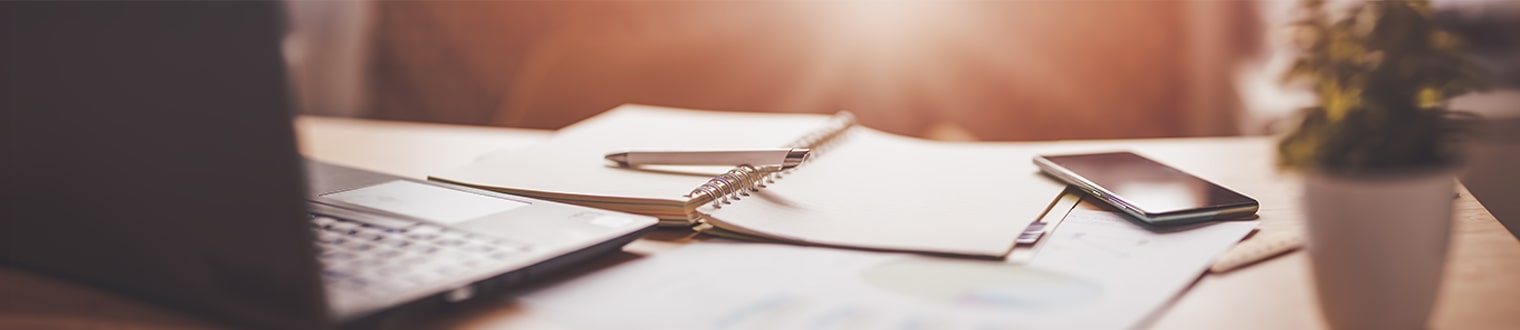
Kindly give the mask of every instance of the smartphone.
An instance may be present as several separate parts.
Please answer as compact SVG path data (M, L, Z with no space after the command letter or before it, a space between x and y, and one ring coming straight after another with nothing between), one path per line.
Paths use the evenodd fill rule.
M1043 155L1035 157L1033 161L1044 172L1074 186L1143 222L1155 225L1183 225L1212 220L1241 218L1255 215L1260 204L1253 198L1131 152L1102 153L1063 155Z

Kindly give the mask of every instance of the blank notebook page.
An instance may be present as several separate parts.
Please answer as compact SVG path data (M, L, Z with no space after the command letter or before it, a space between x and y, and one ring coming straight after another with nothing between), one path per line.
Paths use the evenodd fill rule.
M704 205L697 210L726 229L818 244L878 249L947 253L995 258L1005 255L1014 245L1016 237L1030 223L1038 219L1053 200L1062 192L1064 185L1041 175L1031 161L1037 151L1015 143L950 143L903 137L856 126L853 130L815 154L815 158L756 193L719 208Z

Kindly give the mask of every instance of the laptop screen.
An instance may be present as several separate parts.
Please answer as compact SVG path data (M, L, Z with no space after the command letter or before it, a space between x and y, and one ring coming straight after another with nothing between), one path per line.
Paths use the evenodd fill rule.
M1 2L5 45L0 47L6 81L1 98L7 101L4 153L5 218L0 227L0 264L94 285L189 310L245 322L259 327L312 328L326 322L313 245L292 243L312 240L304 218L303 184L290 121L292 111L280 49L281 27L279 2Z

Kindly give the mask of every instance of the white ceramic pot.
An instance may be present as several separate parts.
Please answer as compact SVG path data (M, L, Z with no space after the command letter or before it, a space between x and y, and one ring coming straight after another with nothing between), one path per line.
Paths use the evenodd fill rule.
M1450 231L1454 193L1454 170L1425 172L1414 175L1372 178L1350 178L1319 174L1309 174L1305 186L1304 201L1308 239L1307 246L1311 259L1322 316L1335 329L1424 329L1434 303L1444 266Z

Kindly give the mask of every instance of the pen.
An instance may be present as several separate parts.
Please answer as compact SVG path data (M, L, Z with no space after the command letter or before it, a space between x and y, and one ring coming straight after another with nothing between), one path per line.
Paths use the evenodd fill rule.
M779 165L783 169L789 169L797 166L806 159L810 152L808 148L776 148L769 149L725 150L691 151L626 151L607 154L605 159L615 162L621 167L627 167L645 165L737 165L768 166Z

